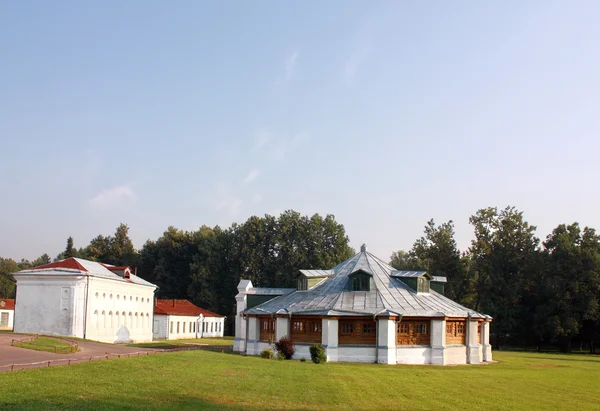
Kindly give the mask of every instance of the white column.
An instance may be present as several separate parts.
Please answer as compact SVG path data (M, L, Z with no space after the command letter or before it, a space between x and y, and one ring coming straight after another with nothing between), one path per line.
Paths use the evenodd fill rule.
M482 345L483 361L490 362L492 361L492 350L491 346L489 342L490 326L490 321L483 322L482 331Z
M337 362L338 358L338 319L333 319L323 318L322 321L322 344L325 349L328 361L333 362Z
M384 364L397 364L396 351L396 325L395 321L387 318L378 319L378 342L377 340L378 348L378 355L377 362Z
M274 320L276 321L275 328L276 328L275 333L275 337L276 341L278 341L283 337L289 337L289 321L288 317L279 317Z
M480 353L480 345L477 340L477 329L479 322L471 320L467 320L467 355L467 363L472 364L477 364L481 362Z
M446 336L445 337L446 329L446 323L445 319L443 320L431 320L431 333L430 337L431 351L431 364L440 365L445 365L445 360L444 355Z
M249 355L259 355L258 344L260 329L260 319L257 317L248 317L247 322L248 320L248 339L247 343L246 352Z
M233 350L237 352L244 352L246 349L245 345L246 335L246 321L242 314L247 309L247 293L249 289L253 288L252 283L247 280L241 280L238 286L238 293L235 298L237 303L236 307L235 328L234 346ZM201 334L203 330L199 330Z

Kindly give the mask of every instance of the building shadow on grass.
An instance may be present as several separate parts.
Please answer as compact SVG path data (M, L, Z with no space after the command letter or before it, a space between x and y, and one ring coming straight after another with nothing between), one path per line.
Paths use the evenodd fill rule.
M138 397L129 401L122 398L106 398L102 399L92 398L84 398L80 397L71 399L47 397L40 399L27 399L20 401L2 401L0 404L0 410L78 410L161 410L165 409L172 410L242 410L261 411L265 409L264 405L255 407L243 405L224 404L192 396L183 396L179 395L158 400L155 396L146 398Z
M600 364L600 357L596 356L585 357L579 354L574 354L572 358L559 358L550 356L544 357L534 356L536 357L530 356L520 357L523 358L534 360L562 361L571 362L587 362ZM566 354L561 354L564 355Z

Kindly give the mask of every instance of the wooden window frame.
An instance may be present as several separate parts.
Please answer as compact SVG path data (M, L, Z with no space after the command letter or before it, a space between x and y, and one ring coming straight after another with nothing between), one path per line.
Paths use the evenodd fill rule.
M290 337L294 342L303 343L322 343L322 318L306 317L292 317L290 328Z
M338 341L339 345L376 345L377 327L377 323L374 322L372 318L361 318L357 319L340 319L338 323ZM376 327L372 329L371 324Z
M431 334L430 319L404 319L396 324L396 340L397 346L431 346Z
M448 345L466 345L466 320L446 320L446 332L445 343ZM460 328L462 328L462 332L460 332Z
M259 333L259 341L266 341L270 342L274 341L275 337L275 319L267 318L260 318L259 325L260 326Z

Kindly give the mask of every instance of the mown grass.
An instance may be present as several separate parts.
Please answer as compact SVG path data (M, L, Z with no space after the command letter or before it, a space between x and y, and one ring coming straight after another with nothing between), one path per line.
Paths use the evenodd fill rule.
M69 353L77 351L77 347L70 344L64 341L56 339L45 337L35 337L32 341L26 342L15 342L13 345L17 347L25 348L34 350L38 351L42 351L58 353Z
M369 364L314 364L310 362L266 360L259 358L203 351L187 351L134 358L93 362L72 366L39 369L0 374L0 408L24 410L101 409L141 409L280 410L459 410L470 409L493 410L513 410L598 409L600 405L600 356L494 352L499 364L443 367L437 366L392 366Z
M155 341L148 343L143 343L127 344L127 346L135 347L148 348L169 348L182 346L189 345L201 345L224 346L233 346L233 337L222 337L220 338L208 338L194 339L172 340L167 340Z

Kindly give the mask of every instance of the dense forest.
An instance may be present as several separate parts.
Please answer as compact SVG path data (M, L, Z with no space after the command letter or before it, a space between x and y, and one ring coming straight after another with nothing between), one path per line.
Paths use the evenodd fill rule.
M575 343L595 353L594 343L600 340L600 238L592 228L582 228L576 223L559 225L542 241L535 236L536 228L523 219L523 213L512 206L501 210L490 208L478 210L469 220L474 230L474 238L468 250L459 251L454 236L454 226L452 221L437 225L432 219L426 224L423 236L415 241L411 250L393 252L390 264L398 269L422 269L448 278L446 295L466 306L492 316L492 342L496 349L505 345L530 346L555 345L567 353ZM170 226L157 241L147 241L139 252L135 249L128 235L128 227L121 223L113 236L97 236L85 247L77 249L72 238L67 239L66 248L56 259L74 256L107 263L138 267L138 275L160 286L158 297L188 298L198 305L228 316L228 330L232 333L236 288L240 278L249 278L255 285L277 287L294 286L294 277L299 268L330 268L354 254L343 226L332 216L303 216L293 211L287 211L279 216L250 217L244 224L234 224L226 229L204 226L196 231L182 231ZM0 259L0 297L14 297L15 285L9 273L50 262L51 258L46 254L33 261Z

